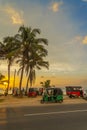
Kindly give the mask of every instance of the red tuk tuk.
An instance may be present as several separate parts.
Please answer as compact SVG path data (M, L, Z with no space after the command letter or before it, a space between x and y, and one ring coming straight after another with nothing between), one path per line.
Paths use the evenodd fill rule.
M36 88L29 88L28 93L27 92L28 97L36 97L38 94L38 89Z
M83 97L83 90L81 86L66 86L66 96L67 94L70 98L75 97Z

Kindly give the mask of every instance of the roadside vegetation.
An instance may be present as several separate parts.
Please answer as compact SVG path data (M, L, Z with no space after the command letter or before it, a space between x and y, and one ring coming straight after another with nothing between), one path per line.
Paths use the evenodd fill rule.
M51 81L49 80L45 80L47 81L41 82L39 83L43 86L41 87L47 88L51 87L51 83L50 85Z

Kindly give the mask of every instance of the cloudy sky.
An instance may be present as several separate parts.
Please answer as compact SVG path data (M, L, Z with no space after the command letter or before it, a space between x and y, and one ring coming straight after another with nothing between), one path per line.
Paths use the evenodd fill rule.
M37 71L37 76L44 77L48 77L52 80L52 84L64 86L65 85L80 85L87 86L87 0L0 0L0 40L7 36L11 36L17 33L19 27L24 24L24 25L29 27L30 26L33 28L40 28L41 30L41 37L47 38L49 42L49 44L47 48L48 50L48 55L47 60L49 61L50 65L49 70L45 70ZM1 62L0 68L5 71L7 68L3 62ZM13 65L13 71L15 67Z

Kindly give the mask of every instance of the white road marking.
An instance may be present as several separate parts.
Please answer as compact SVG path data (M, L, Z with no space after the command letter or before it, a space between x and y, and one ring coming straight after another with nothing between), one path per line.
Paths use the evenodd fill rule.
M87 112L87 110L73 110L71 111L65 111L53 112L41 113L36 113L28 114L24 114L25 117L30 116L37 116L46 115L59 114L63 114L70 113L83 112Z

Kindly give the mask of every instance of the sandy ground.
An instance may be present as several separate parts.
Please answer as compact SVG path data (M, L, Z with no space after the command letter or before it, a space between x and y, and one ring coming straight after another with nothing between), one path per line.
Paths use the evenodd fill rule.
M12 107L16 106L14 107L25 106L36 106L51 105L55 105L56 103L47 103L41 104L40 101L42 98L43 97L39 96L35 98L30 98L26 97L20 98L14 97L10 95L11 96L5 96L7 97L1 96L0 99L0 108L3 107ZM87 100L85 100L81 98L73 98L71 99L66 96L64 96L64 100L62 104L76 104L83 103L87 103ZM56 104L60 105L60 103L58 103Z

